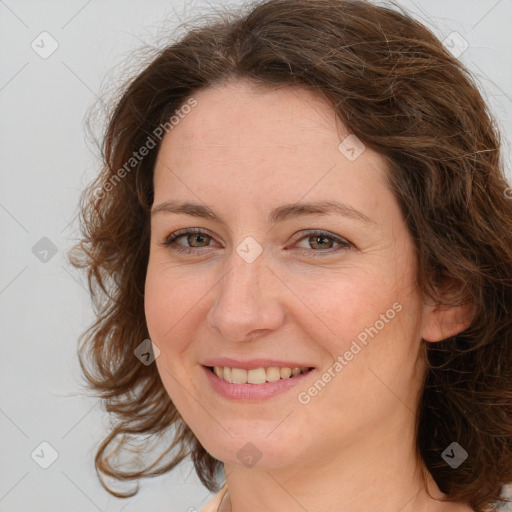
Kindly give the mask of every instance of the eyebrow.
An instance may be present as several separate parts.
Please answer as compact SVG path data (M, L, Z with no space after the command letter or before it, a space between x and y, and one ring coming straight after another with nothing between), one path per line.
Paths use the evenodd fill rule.
M320 202L298 203L285 204L270 211L268 218L269 224L276 224L291 218L317 214L324 215L332 213L340 215L360 222L366 224L375 226L377 224L362 212L348 205L332 201L318 201ZM160 213L175 214L182 214L194 217L203 218L207 218L225 224L224 220L209 207L205 205L189 202L167 201L153 207L151 211L152 217Z

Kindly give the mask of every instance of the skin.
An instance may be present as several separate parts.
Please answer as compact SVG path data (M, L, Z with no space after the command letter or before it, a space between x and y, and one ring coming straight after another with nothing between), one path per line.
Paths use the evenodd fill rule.
M197 106L164 137L154 170L154 207L168 200L190 201L210 206L225 222L179 214L161 212L152 216L150 254L147 272L145 306L150 337L161 353L155 361L167 392L188 425L209 453L224 462L230 497L221 508L238 512L291 510L296 511L470 511L465 505L437 501L443 495L432 480L428 479L429 498L421 477L422 464L415 452L415 414L425 368L420 354L421 338L436 342L465 328L461 310L440 311L421 295L416 283L417 266L413 243L395 197L385 184L383 159L368 147L352 162L337 147L349 133L324 100L302 87L258 88L246 82L236 81L196 92ZM299 386L270 399L248 403L223 398L211 389L199 362L216 355L248 360L261 357L304 361L318 369ZM373 325L397 302L402 308L306 406L297 399L342 355L362 331ZM267 219L268 211L285 203L334 200L356 208L370 219L370 223L332 213L291 218L272 226ZM193 254L181 254L162 243L176 230L196 227L207 231L205 239L183 236L173 245L192 248ZM246 262L235 249L250 235L264 250L253 263ZM236 455L248 441L256 447L262 458L252 467L245 466ZM345 249L332 238L322 241L305 230L322 230L351 242Z

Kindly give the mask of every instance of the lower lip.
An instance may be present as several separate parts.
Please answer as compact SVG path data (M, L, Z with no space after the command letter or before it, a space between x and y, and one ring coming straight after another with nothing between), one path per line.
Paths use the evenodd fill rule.
M208 367L202 366L211 386L217 393L226 398L244 401L267 399L283 393L289 390L301 382L311 374L314 370L285 379L281 379L274 382L268 382L261 384L240 384L230 383L220 378L215 374Z

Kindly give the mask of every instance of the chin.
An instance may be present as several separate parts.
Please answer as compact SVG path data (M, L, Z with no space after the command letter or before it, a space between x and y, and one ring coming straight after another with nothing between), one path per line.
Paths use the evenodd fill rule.
M213 438L210 431L207 437L202 438L197 436L203 447L215 458L225 463L243 465L249 468L254 467L261 469L273 469L294 463L297 456L297 446L304 448L304 443L299 436L294 436L284 428L280 433L267 428L264 433L255 429L253 423L242 429L235 429L227 423L224 427L233 435L231 436L223 430L221 435Z

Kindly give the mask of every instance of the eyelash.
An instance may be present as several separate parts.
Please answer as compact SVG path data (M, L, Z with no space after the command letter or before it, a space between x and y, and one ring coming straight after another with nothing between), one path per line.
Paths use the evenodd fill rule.
M355 247L351 243L344 239L328 232L316 230L305 232L302 237L296 241L299 242L305 239L315 236L320 237L320 236L331 239L341 245L336 249L321 250L305 249L300 249L304 254L307 252L309 256L322 256L331 255L350 248ZM177 231L168 236L164 242L160 244L182 254L193 254L206 248L199 248L185 247L175 244L176 240L186 235L199 234L207 236L209 238L214 239L207 232L199 228L190 228Z

